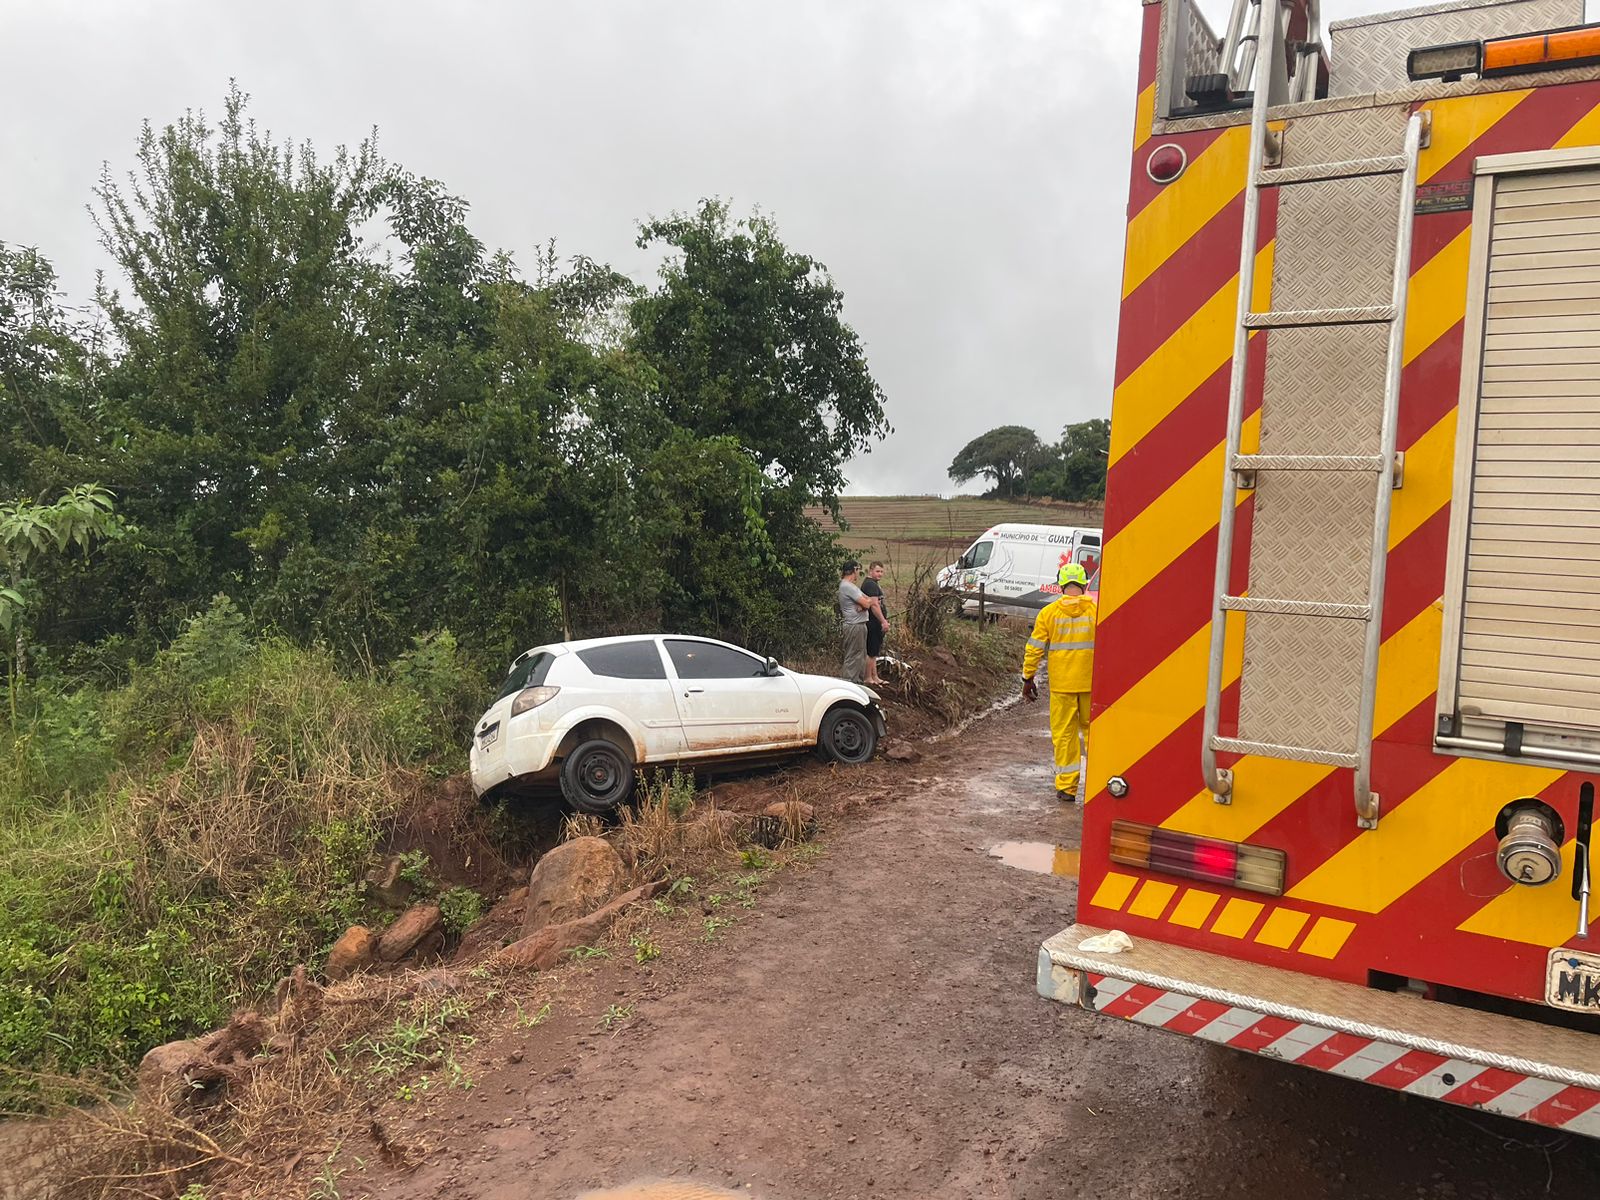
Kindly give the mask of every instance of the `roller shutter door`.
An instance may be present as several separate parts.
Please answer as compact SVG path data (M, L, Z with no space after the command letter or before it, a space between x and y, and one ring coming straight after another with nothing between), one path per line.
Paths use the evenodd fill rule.
M1522 724L1531 750L1541 736L1600 730L1600 168L1556 172L1502 176L1496 183L1489 251L1477 433L1464 586L1457 702L1461 719L1482 725Z

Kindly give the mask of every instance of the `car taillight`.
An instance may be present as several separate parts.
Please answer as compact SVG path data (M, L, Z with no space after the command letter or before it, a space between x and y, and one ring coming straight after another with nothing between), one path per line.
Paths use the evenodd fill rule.
M1110 860L1117 863L1273 895L1284 893L1287 855L1282 850L1256 845L1229 842L1185 834L1120 819L1111 823Z
M544 704L555 697L560 689L554 686L536 686L523 689L515 698L511 707L510 715L514 717L524 712Z

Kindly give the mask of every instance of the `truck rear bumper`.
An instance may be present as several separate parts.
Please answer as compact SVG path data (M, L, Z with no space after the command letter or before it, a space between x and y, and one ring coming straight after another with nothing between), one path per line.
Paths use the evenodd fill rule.
M1104 930L1075 924L1042 943L1038 963L1038 991L1045 997L1123 1019L1408 1093L1492 1112L1591 1137L1600 1137L1600 1036L1320 978L1147 940L1118 955L1091 954L1076 947Z

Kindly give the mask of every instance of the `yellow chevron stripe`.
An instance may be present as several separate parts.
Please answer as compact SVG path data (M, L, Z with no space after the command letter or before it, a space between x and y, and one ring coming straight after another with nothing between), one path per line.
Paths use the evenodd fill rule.
M1249 139L1248 126L1236 126L1225 131L1192 160L1177 181L1161 189L1148 205L1130 219L1127 232L1125 265L1122 298L1126 298L1245 188Z
M1450 330L1464 315L1470 244L1470 227L1462 232L1413 273L1409 284L1406 326L1404 333L1403 361L1408 364Z
M1378 828L1361 834L1288 892L1293 899L1328 904L1359 912L1378 913L1445 864L1489 829L1509 796L1535 795L1564 772L1552 769L1507 764L1485 771L1483 763L1462 759L1453 762L1414 793L1380 817Z
M1575 126L1554 144L1556 148L1582 147L1600 144L1600 106L1596 106L1577 122Z
M1202 790L1160 824L1165 828L1232 841L1244 841L1334 772L1327 766L1248 756L1235 763L1235 801L1227 806L1215 804L1209 791ZM1436 688L1442 617L1439 605L1432 605L1391 636L1380 648L1379 682L1373 726L1380 734L1433 694ZM1235 682L1236 674L1225 675L1225 686Z
M1113 465L1171 414L1181 402L1231 359L1237 306L1238 275L1233 276L1114 390L1113 404L1115 413L1108 462ZM1253 308L1264 309L1269 302L1275 244L1269 243L1257 254L1252 301Z
M1434 114L1430 145L1418 155L1418 182L1424 182L1453 160L1532 93L1530 89L1485 94L1438 101L1428 106Z
M1130 599L1216 524L1214 500L1208 509L1203 501L1207 485L1214 494L1220 489L1221 444L1109 540L1104 552L1109 561L1099 607L1102 620ZM1415 272L1411 280L1404 360L1408 364L1463 319L1468 236L1463 233ZM1405 485L1395 494L1389 545L1391 550L1450 502L1456 416L1453 410L1407 450ZM1204 792L1172 815L1172 827L1197 832L1212 821L1253 821L1252 830L1306 790L1296 785L1309 777L1311 786L1327 772L1311 777L1301 769L1263 781L1270 790L1243 792L1280 805L1258 819L1255 805L1216 806ZM1158 711L1172 714L1161 718L1148 711L1142 721L1163 727L1152 748L1203 706L1205 674L1165 673L1172 690ZM1103 772L1092 771L1092 781L1127 769L1137 758L1120 756L1123 745L1113 736L1109 747L1099 738L1090 759L1104 765ZM1096 733L1115 718L1124 696L1096 721ZM1423 672L1429 691L1435 686L1437 659ZM1397 711L1395 720L1427 697L1425 692ZM1124 416L1119 388L1113 431ZM1246 426L1246 446L1256 435L1258 425ZM1235 769L1253 773L1247 758Z
M1101 622L1134 596L1181 553L1217 525L1225 446L1219 444L1117 533L1103 549L1107 563L1097 610ZM1242 445L1247 451L1259 441L1259 412L1247 418L1242 433ZM1238 503L1243 503L1250 493L1238 492Z
M1136 105L1134 140L1134 150L1136 151L1148 141L1152 134L1155 99L1155 86L1152 82L1137 96Z
M1481 908L1458 927L1462 931L1548 948L1560 945L1572 937L1576 929L1577 907L1566 884L1572 875L1576 842L1568 841L1562 850L1563 867L1557 882L1541 887L1514 886Z
M1094 797L1102 791L1109 776L1129 768L1192 716L1198 708L1175 705L1172 696L1199 693L1203 696L1210 643L1209 623L1148 673L1093 723L1089 759L1087 796ZM1225 678L1236 679L1242 662L1242 621L1239 614L1230 614L1226 627L1224 669Z

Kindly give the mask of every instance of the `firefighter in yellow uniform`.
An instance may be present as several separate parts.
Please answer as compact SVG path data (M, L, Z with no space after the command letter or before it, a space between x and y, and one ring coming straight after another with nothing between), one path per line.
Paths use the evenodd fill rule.
M1022 669L1024 698L1031 702L1038 698L1035 678L1042 661L1047 661L1050 692L1050 713L1058 800L1074 803L1079 785L1081 755L1087 747L1089 724L1089 696L1097 615L1095 605L1086 595L1087 575L1082 565L1074 563L1061 567L1057 578L1063 594L1040 612L1028 641Z

